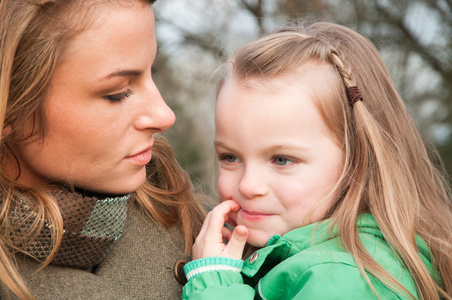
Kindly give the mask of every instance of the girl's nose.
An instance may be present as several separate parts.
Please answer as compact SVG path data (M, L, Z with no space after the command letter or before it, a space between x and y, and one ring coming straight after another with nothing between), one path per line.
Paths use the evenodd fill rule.
M174 112L170 109L163 99L159 91L152 81L148 86L146 95L143 101L142 110L138 119L137 119L135 127L139 130L151 129L156 132L163 132L167 130L174 124L175 120L175 116Z
M238 186L239 191L242 195L248 199L252 199L261 196L265 196L268 192L269 188L265 181L264 174L255 167L250 166L245 168L243 175L239 183L239 188Z

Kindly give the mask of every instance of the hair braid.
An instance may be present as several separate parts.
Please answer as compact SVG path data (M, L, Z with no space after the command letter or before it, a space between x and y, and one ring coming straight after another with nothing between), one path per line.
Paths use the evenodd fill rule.
M343 80L344 84L346 88L349 88L356 85L353 80L351 76L351 72L347 71L345 67L345 65L339 54L337 50L333 48L331 48L331 54L330 58L334 66L335 66Z

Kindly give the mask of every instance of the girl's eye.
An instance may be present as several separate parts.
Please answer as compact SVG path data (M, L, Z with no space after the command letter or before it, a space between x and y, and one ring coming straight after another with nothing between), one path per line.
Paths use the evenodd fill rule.
M126 98L132 95L133 93L129 88L127 91L122 93L111 95L110 95L103 96L103 98L113 103L120 102Z
M283 156L277 156L273 158L273 162L278 166L285 166L290 164L294 162L294 160L290 158Z
M233 163L239 161L239 160L236 156L229 154L223 154L219 156L219 160L227 163Z

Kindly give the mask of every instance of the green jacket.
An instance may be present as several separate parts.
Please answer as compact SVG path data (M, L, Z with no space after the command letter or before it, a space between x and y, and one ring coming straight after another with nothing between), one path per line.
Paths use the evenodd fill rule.
M221 258L210 258L192 261L184 267L189 281L184 287L183 299L197 300L208 299L231 299L235 300L248 299L377 299L375 294L358 268L352 255L344 249L340 240L333 231L333 238L327 238L328 220L293 230L282 236L276 235L271 238L266 247L257 251L244 261ZM358 230L362 242L371 256L409 291L417 297L417 293L411 275L390 249L373 217L367 213L359 217ZM405 295L394 291L370 273L366 273L375 290L381 299L408 299ZM432 267L430 253L425 243L419 237L418 242L419 254L432 275ZM241 267L243 263L243 270L239 272Z

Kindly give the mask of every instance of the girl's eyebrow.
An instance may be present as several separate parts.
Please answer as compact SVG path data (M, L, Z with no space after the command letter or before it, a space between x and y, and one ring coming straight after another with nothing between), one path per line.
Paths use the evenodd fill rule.
M228 148L224 143L218 141L214 141L214 143L213 143L215 147L219 147Z
M279 145L275 145L265 149L268 152L289 151L299 151L306 152L310 150L310 148L309 147L293 145L286 144L283 144ZM221 147L227 149L231 149L223 143L218 141L214 141L214 146L217 147Z
M226 151L235 152L236 152L236 149L234 149L228 146L222 142L217 141L213 141L215 142L213 143L216 149L218 147L225 149Z
M304 146L300 146L285 144L281 145L275 145L268 148L269 151L275 152L283 150L288 151L301 151L305 152L310 150L310 148Z

